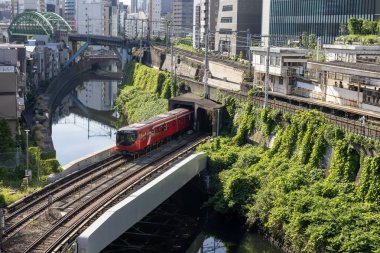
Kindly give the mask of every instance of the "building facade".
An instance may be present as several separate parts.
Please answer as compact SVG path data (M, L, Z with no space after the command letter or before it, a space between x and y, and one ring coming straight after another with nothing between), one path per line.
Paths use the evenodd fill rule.
M330 43L334 41L336 36L340 35L340 24L347 23L349 18L353 17L358 18L363 18L373 20L379 19L380 11L380 0L336 0L332 1L320 0L268 0L264 1L263 12L263 34L268 35L289 35L298 36L305 32L309 34L315 34L320 37L324 43Z
M118 3L107 2L100 0L78 0L76 8L76 17L77 29L78 33L84 34L105 35L118 36L119 18Z
M193 33L193 19L194 5L194 1L192 0L174 0L173 3L173 28L175 36L185 37L186 36Z
M74 31L75 30L77 29L76 14L76 0L65 0L64 3L64 15L65 19Z
M197 49L205 48L206 23L208 25L210 33L209 45L209 49L214 50L215 48L213 39L216 32L216 26L218 21L219 5L220 0L209 0L207 1L203 0L195 6L194 22L193 33L193 43L194 47L199 48Z
M21 116L21 112L25 109L24 98L26 90L26 50L24 45L8 44L0 44L0 78L1 82L0 87L0 118L6 119L14 135L18 132L18 120Z
M261 34L262 14L262 8L263 0L220 0L219 5L219 11L215 34L215 50L227 53L231 56L239 55L242 52L246 52L248 48L246 39L247 35L248 28L251 34Z
M162 0L149 0L148 5L148 18L149 20L148 25L151 39L152 38L159 37L160 35L160 28L161 16Z

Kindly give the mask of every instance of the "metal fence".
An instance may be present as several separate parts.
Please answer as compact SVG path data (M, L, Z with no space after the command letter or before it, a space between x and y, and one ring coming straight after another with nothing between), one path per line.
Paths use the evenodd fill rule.
M348 132L364 136L371 139L380 140L380 127L370 122L365 122L357 120L354 120L334 115L327 113L321 112L328 120L332 124L345 131ZM298 111L307 111L311 109L298 105L294 105L286 102L280 101L273 99L268 99L268 107L273 109L277 109L283 113L285 112L294 113ZM262 107L264 103L264 98L260 97L250 96L234 92L226 91L222 91L226 94L232 95L241 99L245 101L251 100L256 107Z
M26 156L20 151L15 150L17 151L13 152L0 153L0 168L13 169L22 166L26 164Z

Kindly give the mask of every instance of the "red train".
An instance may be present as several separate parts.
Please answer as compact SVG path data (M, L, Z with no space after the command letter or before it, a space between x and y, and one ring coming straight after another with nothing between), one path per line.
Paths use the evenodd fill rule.
M190 128L193 123L193 111L187 109L179 108L157 116L142 122L133 124L122 128L117 131L116 140L116 148L119 152L126 153L136 153L170 136L174 135Z

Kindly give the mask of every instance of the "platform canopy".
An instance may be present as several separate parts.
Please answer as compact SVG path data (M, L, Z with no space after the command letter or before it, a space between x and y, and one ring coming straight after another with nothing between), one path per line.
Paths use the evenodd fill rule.
M17 36L26 36L43 35L47 35L51 38L54 34L55 31L71 31L71 27L62 17L55 13L51 12L44 12L28 11L20 14L16 16L10 25L8 29L8 33L10 38Z

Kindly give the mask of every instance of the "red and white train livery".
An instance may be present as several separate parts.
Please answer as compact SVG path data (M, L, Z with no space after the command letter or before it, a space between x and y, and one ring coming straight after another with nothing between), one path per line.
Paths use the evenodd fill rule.
M193 123L193 111L187 109L179 108L157 116L142 122L133 124L122 128L117 131L116 140L116 147L119 152L126 153L136 153L170 136L174 135L190 128Z

